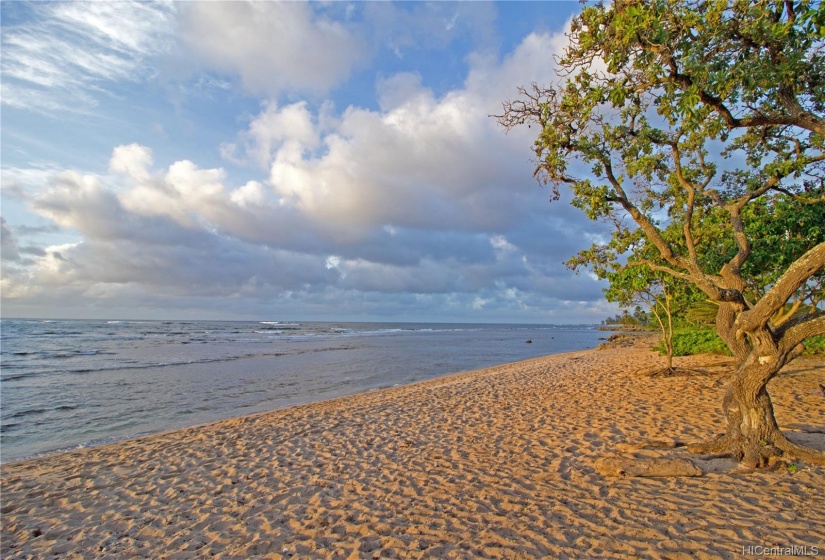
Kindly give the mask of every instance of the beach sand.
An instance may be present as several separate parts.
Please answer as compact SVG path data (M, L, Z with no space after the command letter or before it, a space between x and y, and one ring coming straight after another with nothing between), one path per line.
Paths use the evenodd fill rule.
M23 558L734 558L764 555L767 549L802 547L825 554L825 468L808 466L764 472L743 472L727 459L693 461L706 473L698 477L639 478L603 477L594 467L602 457L693 457L682 449L641 449L650 440L698 441L724 430L720 407L729 359L709 356L677 359L677 365L702 369L697 375L652 379L638 373L662 361L642 344L630 347L568 353L126 441L2 467L2 558ZM802 357L771 383L778 422L795 439L825 450L825 399L817 390L825 380L825 360Z

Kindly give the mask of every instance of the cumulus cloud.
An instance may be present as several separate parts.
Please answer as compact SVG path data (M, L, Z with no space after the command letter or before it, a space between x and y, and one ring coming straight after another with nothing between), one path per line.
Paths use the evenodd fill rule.
M316 221L348 228L351 234L385 225L419 228L438 228L449 222L451 228L479 230L503 225L512 206L505 201L509 198L490 191L502 186L503 175L496 159L490 157L504 142L494 125L477 116L483 112L476 100L461 92L442 100L436 100L428 90L418 91L401 105L385 113L351 107L345 112L337 129L324 137L325 149L323 155L315 156L292 144L285 144L277 152L271 167L270 180L275 190L285 201Z
M524 163L532 138L522 130L505 136L490 115L500 109L501 100L515 93L515 87L499 88L496 83L518 84L521 77L552 74L552 54L565 44L560 35L531 35L498 66L487 58L479 58L471 71L465 87L439 97L422 85L419 75L401 73L377 83L379 111L349 106L334 129L325 134L316 126L316 134L303 133L315 143L319 137L324 147L319 155L307 149L307 143L283 141L277 145L269 140L288 130L275 120L269 108L254 120L244 137L247 142L263 137L259 148L248 148L259 155L270 154L270 183L283 200L317 222L331 224L353 236L383 225L437 229L448 223L451 228L475 231L506 228L521 218L525 201L511 186L527 173ZM308 125L313 119L303 118L301 122Z
M109 165L112 171L135 177L137 180L144 181L149 178L149 168L153 162L151 149L137 144L131 144L129 145L119 146L114 149Z
M181 28L182 41L207 68L239 76L246 89L254 93L277 94L283 91L322 93L345 80L364 54L365 47L361 39L341 22L333 20L317 12L313 4L301 2L194 2L183 5Z
M51 175L48 187L30 196L33 210L62 228L79 233L82 241L49 247L35 263L7 282L6 300L44 302L59 293L98 302L153 301L199 297L246 302L250 309L291 309L303 317L327 313L409 316L410 310L444 319L475 311L488 320L503 320L509 316L551 321L570 321L570 316L553 315L551 309L582 310L601 298L600 286L586 278L573 280L558 262L583 247L583 231L594 226L562 205L543 206L528 163L531 132L518 130L506 136L489 116L516 90L504 92L500 81L551 74L553 50L563 43L556 35L531 35L503 61L477 57L463 87L438 96L414 74L403 73L378 81L378 109L351 106L336 115L328 105L315 109L303 101L288 104L264 103L259 114L222 150L230 161L251 161L267 171L261 177L234 186L224 168L203 168L186 159L156 168L150 148L136 144L115 147L109 163L110 176L66 171ZM235 4L216 4L209 18L215 18ZM268 3L242 9L273 10ZM306 25L321 25L307 12ZM290 6L290 10L310 10L306 5Z
M252 162L265 169L269 166L275 152L286 143L298 150L312 150L318 147L320 140L320 131L316 119L308 109L306 101L302 101L279 108L275 102L265 102L263 111L253 119L247 131L239 135L239 142L226 142L221 147L221 152L224 158L235 163Z
M483 53L470 54L471 66L465 85L468 90L481 92L487 100L497 103L496 109L500 109L501 101L514 97L518 86L526 86L533 82L551 84L556 78L554 71L555 67L554 56L561 55L568 44L568 39L564 33L533 33L528 34L513 52L506 55L503 61L499 62L494 55Z

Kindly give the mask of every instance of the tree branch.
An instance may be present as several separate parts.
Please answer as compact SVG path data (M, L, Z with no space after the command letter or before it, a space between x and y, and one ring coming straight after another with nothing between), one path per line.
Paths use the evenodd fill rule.
M673 157L675 174L680 185L685 189L688 194L688 198L686 206L686 213L683 228L683 232L690 261L698 268L698 259L693 231L693 215L695 203L696 189L694 185L685 178L681 162L681 153L676 142L672 142L670 145Z
M816 133L825 137L825 120L803 108L795 96L786 94L779 96L780 101L788 113L777 115L756 114L740 118L734 116L723 100L701 88L695 88L701 101L720 115L729 129L757 127L786 126L796 126ZM695 81L688 75L680 73L675 58L671 55L665 60L670 70L670 74L662 79L662 83L673 83L687 89L695 85ZM643 46L644 50L653 51L648 46Z
M818 311L801 318L789 321L775 332L779 341L780 349L787 351L791 351L798 345L813 336L825 334L825 313Z
M790 265L787 270L767 293L750 310L743 312L737 320L737 336L740 337L746 333L765 327L778 310L782 308L795 291L801 287L812 275L825 266L825 241L815 246Z
M635 260L627 265L644 265L654 271L663 272L673 277L688 281L693 283L693 277L689 274L663 265L657 264L655 262L647 260Z

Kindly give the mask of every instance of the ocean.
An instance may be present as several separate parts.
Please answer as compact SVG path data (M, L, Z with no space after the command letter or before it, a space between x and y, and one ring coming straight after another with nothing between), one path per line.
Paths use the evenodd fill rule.
M434 378L450 374L556 353L593 348L605 334L591 326L471 324L355 323L264 321L106 321L2 319L0 327L0 461L7 462L125 439L132 437Z

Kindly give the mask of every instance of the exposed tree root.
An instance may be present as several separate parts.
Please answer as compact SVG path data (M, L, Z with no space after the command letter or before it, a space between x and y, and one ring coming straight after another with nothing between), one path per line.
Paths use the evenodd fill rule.
M732 446L730 438L726 435L720 435L710 441L688 443L687 447L688 451L695 454L713 454L721 456L730 456L747 467L756 468L772 466L780 460L789 461L796 459L819 466L825 466L825 452L801 446L792 442L781 432L777 432L772 442L765 442L756 450L747 450Z
M693 477L703 475L702 471L686 458L639 458L617 457L605 457L595 460L595 468L602 476L613 477Z
M821 466L825 466L825 451L818 450L801 446L790 441L785 435L780 433L780 437L775 438L774 445L783 452L783 454L791 458L795 458L809 463Z
M668 377L685 376L702 374L702 372L688 368L676 367L665 367L661 368L657 368L650 370L639 370L639 375L650 377Z
M687 447L688 451L695 454L715 454L730 453L730 446L728 437L722 434L720 434L713 439L708 441L687 443Z

